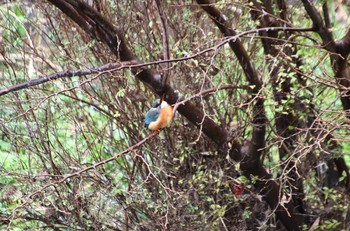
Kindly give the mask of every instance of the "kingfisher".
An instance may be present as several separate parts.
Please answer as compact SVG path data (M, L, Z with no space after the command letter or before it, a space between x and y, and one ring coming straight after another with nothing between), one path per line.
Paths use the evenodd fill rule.
M160 99L156 99L153 104L151 109L146 113L145 120L145 124L144 122L145 127L151 130L158 131L162 128L168 127L170 124L174 115L172 107L164 100L164 96Z

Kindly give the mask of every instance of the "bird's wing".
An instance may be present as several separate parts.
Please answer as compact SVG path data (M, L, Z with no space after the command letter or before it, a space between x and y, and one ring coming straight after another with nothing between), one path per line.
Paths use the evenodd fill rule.
M159 107L155 108L151 108L146 114L145 119L145 126L148 127L151 122L156 121L160 114L161 108Z

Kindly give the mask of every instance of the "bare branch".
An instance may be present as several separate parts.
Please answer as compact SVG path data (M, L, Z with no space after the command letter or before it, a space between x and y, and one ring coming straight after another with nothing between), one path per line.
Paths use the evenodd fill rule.
M89 69L73 70L62 71L57 73L52 74L47 76L36 79L31 80L27 82L21 83L7 88L2 90L0 90L0 96L13 92L28 88L30 87L39 85L50 81L59 79L65 77L72 77L88 75L108 71L114 71L127 68L134 67L138 63L130 61L132 62L129 62L113 63L101 66L101 67Z

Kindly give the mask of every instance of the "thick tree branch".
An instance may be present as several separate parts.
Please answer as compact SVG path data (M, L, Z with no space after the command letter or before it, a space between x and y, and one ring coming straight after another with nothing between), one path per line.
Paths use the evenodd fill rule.
M326 1L325 1L322 7L323 11L324 19L326 28L330 29L332 27L331 24L329 13L328 5Z
M313 27L314 29L320 36L326 49L329 51L334 52L336 51L336 45L334 41L332 33L330 32L323 22L321 15L309 0L301 0L304 5L304 7L311 19L313 23Z
M116 28L109 22L104 18L93 8L87 4L78 0L47 0L58 8L76 23L87 33L91 35L95 39L103 41L111 50L121 61L127 61L136 60L135 55L129 50L127 46L122 32Z

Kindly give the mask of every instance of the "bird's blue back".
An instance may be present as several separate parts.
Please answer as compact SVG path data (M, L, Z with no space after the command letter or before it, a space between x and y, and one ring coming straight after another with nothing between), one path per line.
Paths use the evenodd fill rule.
M151 109L147 112L145 117L145 121L144 126L148 128L149 124L152 122L157 120L160 114L161 108L161 106L159 104L159 99L157 99L153 104Z

